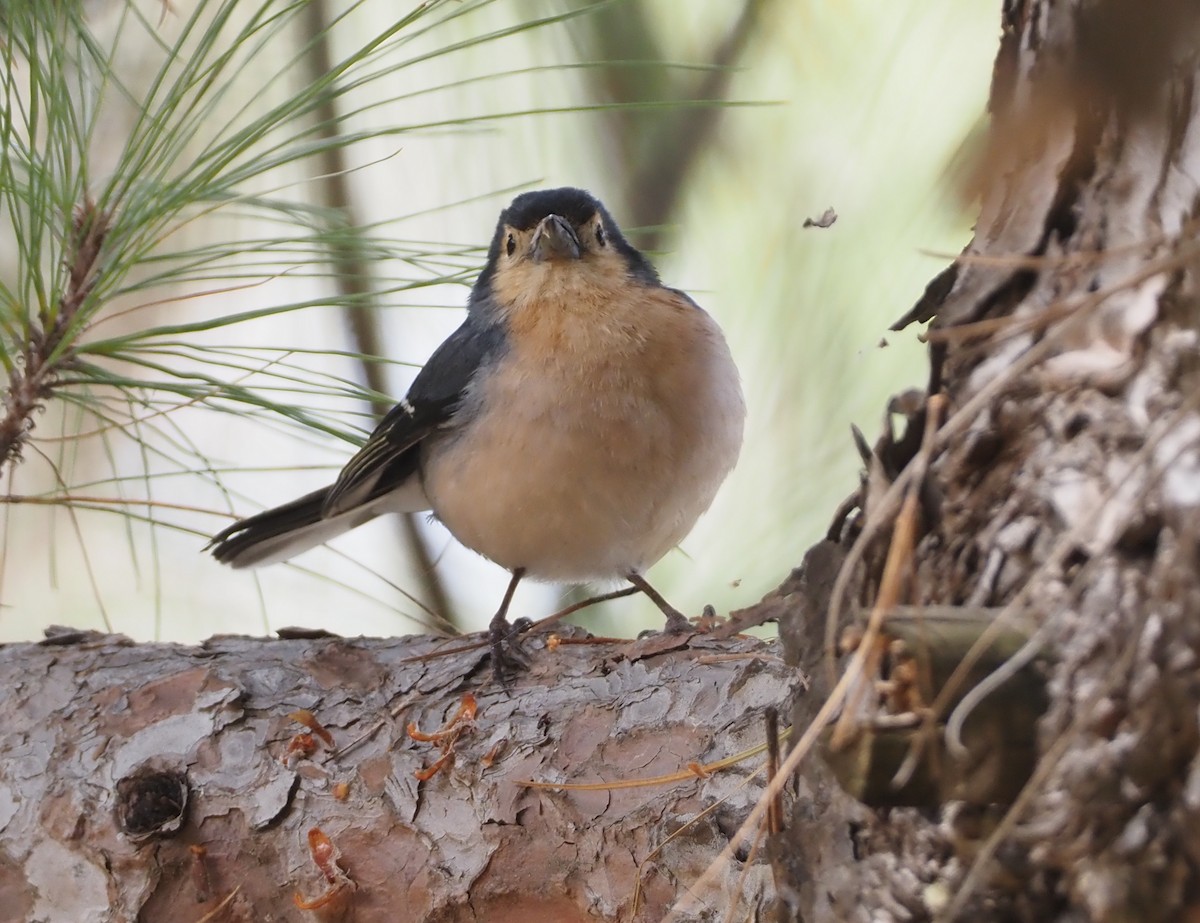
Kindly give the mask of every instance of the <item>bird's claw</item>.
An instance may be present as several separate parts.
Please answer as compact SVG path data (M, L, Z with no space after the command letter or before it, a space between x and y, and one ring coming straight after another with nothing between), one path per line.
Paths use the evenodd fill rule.
M673 611L668 614L666 622L663 629L663 634L674 635L680 635L695 631L694 627L687 617L677 611Z
M506 688L511 687L514 674L528 669L531 664L531 657L519 640L519 636L533 623L527 619L521 619L511 626L508 622L493 623L489 628L489 644L493 675L497 683Z

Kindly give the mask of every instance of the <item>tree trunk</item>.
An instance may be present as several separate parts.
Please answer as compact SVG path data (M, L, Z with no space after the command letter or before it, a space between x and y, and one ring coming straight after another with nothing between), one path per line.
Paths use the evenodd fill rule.
M869 810L832 787L825 765L807 759L802 774L817 801L799 801L785 841L774 845L795 920L816 921L972 920L1183 921L1200 919L1200 767L1197 717L1200 704L1200 379L1197 218L1200 213L1200 10L1182 0L1007 0L992 88L990 138L975 171L983 201L974 241L901 323L931 319L931 392L943 394L949 411L934 436L922 435L933 401L910 410L906 434L880 439L855 513L837 526L789 589L803 604L783 630L791 658L812 667L821 680L827 600L842 613L898 592L898 602L952 607L1012 626L1017 616L1033 628L1017 659L1043 676L1048 704L1036 728L1036 762L1011 797L936 799L933 807ZM956 748L945 741L997 683L989 680L971 694L909 702L911 713L942 734L935 774L953 774ZM859 735L882 715L897 718L895 675L854 714ZM885 675L893 649L862 654ZM830 582L849 552L849 569L830 601ZM799 703L798 728L820 703L812 697ZM915 523L917 532L909 554L902 528ZM901 510L900 496L913 498L920 515ZM889 553L903 565L888 574Z
M134 645L122 637L75 633L0 649L0 688L6 689L0 739L0 919L6 921L358 921L509 921L660 920L688 882L699 877L762 792L761 754L724 769L709 764L764 742L764 708L786 706L796 677L767 642L652 637L638 642L597 641L567 629L552 649L531 643L532 668L507 690L494 684L481 647L441 657L437 651L463 643L441 639L216 638L197 648L163 644ZM770 866L744 855L721 869L721 902L737 901L742 919L761 919L772 893ZM611 783L592 792L529 787L523 781ZM610 785L674 774L680 778L639 787ZM683 918L711 919L712 910Z

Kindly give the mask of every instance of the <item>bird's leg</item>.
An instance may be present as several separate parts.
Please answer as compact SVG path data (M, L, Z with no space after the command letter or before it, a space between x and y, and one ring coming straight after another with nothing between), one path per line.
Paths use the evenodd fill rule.
M663 612L667 620L663 631L668 634L681 634L691 631L693 626L683 614L669 604L664 597L660 594L639 574L632 572L627 575L626 579L649 598Z
M637 586L631 586L622 589L592 596L572 604L542 619L535 623L537 627L553 624L578 611L605 602L632 595L642 591Z
M528 668L529 663L528 658L514 637L515 633L506 616L516 589L525 573L525 568L517 568L512 572L512 576L498 610L489 624L488 635L494 677L502 686L509 683L508 668L516 670Z

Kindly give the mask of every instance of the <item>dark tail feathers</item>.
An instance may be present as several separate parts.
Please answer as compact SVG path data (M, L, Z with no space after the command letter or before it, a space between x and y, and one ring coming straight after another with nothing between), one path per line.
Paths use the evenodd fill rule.
M326 487L279 506L239 521L216 534L206 547L218 561L236 568L248 567L288 558L320 543L350 527L341 517L322 519L322 511L330 488Z

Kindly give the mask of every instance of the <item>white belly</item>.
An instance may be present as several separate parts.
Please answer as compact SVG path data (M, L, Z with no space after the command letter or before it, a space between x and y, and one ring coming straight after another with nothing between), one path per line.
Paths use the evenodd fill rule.
M643 572L686 536L734 465L741 445L744 411L736 370L714 322L693 307L703 322L684 362L656 356L654 343L628 344L630 348L560 352L536 362L508 362L486 379L464 407L464 423L428 441L423 462L424 484L435 513L460 542L510 570L524 568L530 577L567 582L615 578Z

